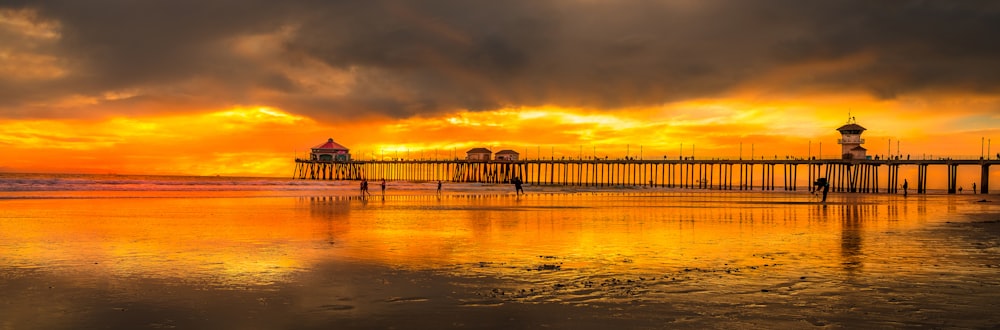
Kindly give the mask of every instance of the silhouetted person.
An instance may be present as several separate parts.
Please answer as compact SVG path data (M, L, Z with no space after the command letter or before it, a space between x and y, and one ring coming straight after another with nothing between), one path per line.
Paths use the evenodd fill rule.
M977 187L975 183L972 183L972 185L973 193L976 194L977 192Z
M519 195L523 193L522 183L523 183L519 177L515 177L510 181L514 184L515 188L516 194Z
M829 189L829 183L826 178L818 178L814 183L815 186L822 188L822 202L825 204L827 197Z
M828 182L824 179L822 183L823 183L823 189L822 202L825 203L826 201L829 189L830 186Z
M383 196L385 195L386 183L385 179L383 178L381 181L381 192Z
M437 192L438 194L442 193L442 181L440 180L438 180L437 185Z
M905 178L904 181L902 185L902 187L904 191L904 197L906 197L908 192L908 182Z
M959 186L958 188L958 192L960 195L963 191L963 187Z
M368 189L368 181L365 179L363 179L361 183L361 195L364 196L367 194L368 195L370 195L370 193Z

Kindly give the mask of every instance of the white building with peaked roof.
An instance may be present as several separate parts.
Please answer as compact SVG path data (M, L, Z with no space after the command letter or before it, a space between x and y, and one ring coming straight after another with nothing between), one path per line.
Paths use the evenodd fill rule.
M861 136L862 132L867 129L855 123L854 117L850 117L848 123L836 129L842 134L842 138L838 139L838 144L842 144L842 159L860 159L862 160L867 158L866 152L867 150L860 145L866 141Z
M492 151L488 149L484 148L473 148L467 152L467 160L480 161L489 161L492 155Z
M507 149L508 150L502 150L496 153L495 156L495 160L502 161L517 161L519 158L519 153L515 151Z

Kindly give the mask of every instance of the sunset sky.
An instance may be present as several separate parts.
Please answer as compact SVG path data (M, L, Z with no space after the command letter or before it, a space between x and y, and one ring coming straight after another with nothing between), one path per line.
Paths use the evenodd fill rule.
M864 128L869 154L903 154L979 158L988 139L992 155L1000 150L1000 1L788 1L655 0L365 1L202 1L8 0L0 4L0 172L46 172L211 175L291 176L294 158L330 137L350 148L355 159L387 157L446 158L474 147L517 150L525 157L631 156L656 159L693 154L700 158L725 157L756 155L816 156L821 142L824 157L839 157L836 128L847 121L849 111Z

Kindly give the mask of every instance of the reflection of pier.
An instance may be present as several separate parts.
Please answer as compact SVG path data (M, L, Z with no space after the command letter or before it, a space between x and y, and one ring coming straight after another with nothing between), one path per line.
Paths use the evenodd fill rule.
M876 193L880 192L897 193L900 187L899 170L905 166L915 166L918 172L918 179L913 184L917 193L927 193L927 173L931 165L947 167L947 193L956 193L958 166L981 166L980 193L989 193L989 166L999 164L999 160L599 160L554 160L478 161L454 160L355 161L337 162L296 159L296 166L293 177L298 179L335 180L385 179L389 180L505 183L515 176L521 178L525 183L578 186L646 186L730 190L775 190L778 175L783 189L789 191L808 185L820 176L828 178L832 191L843 192ZM808 181L799 182L798 175L800 167L806 167ZM880 173L887 175L880 180Z

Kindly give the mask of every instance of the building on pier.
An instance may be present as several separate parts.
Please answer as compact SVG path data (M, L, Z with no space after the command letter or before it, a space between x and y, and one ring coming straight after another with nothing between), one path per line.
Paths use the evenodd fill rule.
M855 159L861 160L866 159L866 149L861 146L865 141L861 136L862 132L866 129L856 123L854 117L850 117L847 123L837 129L842 135L842 139L838 139L838 144L842 144L842 159L848 160Z
M327 161L346 162L351 160L349 150L345 147L337 143L330 137L326 142L315 146L311 149L310 160L317 161Z
M519 159L519 153L515 151L507 149L508 150L502 150L496 153L495 158L495 160L500 161L518 161Z
M484 148L475 148L467 151L467 156L466 160L477 161L487 161L491 160L492 152L491 150Z

